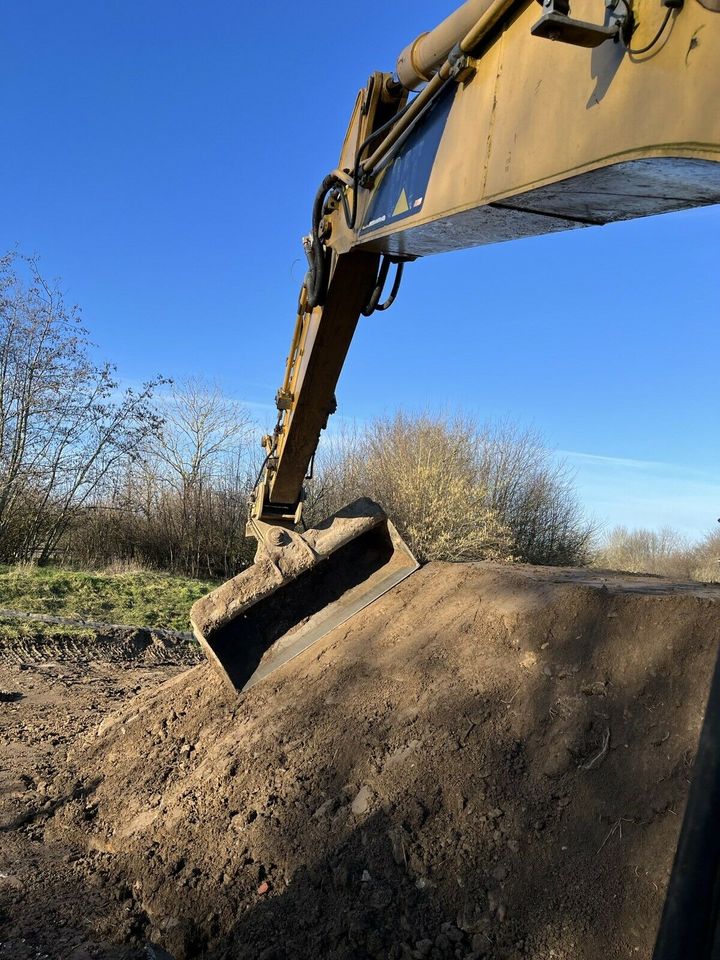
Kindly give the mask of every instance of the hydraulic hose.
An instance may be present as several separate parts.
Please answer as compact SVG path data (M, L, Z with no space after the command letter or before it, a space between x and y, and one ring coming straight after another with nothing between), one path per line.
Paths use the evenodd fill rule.
M335 174L328 174L323 180L317 192L313 203L310 247L307 251L309 268L306 280L307 294L307 303L311 309L322 304L327 286L330 254L326 249L319 235L320 222L322 220L325 202L328 192L340 182Z

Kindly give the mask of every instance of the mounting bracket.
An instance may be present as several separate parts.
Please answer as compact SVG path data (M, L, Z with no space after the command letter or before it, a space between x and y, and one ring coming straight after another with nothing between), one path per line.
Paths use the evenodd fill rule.
M570 0L542 0L544 14L531 28L532 35L587 48L595 48L607 40L628 42L632 31L632 15L627 0L605 0L607 24L600 24L574 19L570 16Z

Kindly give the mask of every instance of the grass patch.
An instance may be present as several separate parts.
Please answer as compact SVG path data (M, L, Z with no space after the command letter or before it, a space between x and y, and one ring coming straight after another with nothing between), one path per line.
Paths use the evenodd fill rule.
M216 583L146 571L138 572L103 573L78 571L54 567L0 566L0 608L25 612L46 614L63 617L88 619L111 623L189 631L189 610L193 603L216 586ZM37 635L39 624L35 623L27 626Z

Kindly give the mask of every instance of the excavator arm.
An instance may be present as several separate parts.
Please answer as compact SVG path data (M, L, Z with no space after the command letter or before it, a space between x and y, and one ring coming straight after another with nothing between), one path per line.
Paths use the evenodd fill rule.
M191 615L196 636L232 690L246 689L409 574L418 565L378 505L362 499L310 531L299 534L304 482L322 431L335 408L335 390L359 317L389 307L396 297L405 264L426 255L720 202L720 0L572 0L542 0L468 0L432 31L420 35L400 55L394 73L375 73L357 97L337 167L322 180L313 203L310 233L303 240L308 262L283 382L277 396L278 420L273 434L263 438L266 458L249 510L248 533L259 541L256 564L196 604ZM632 293L632 274L618 275L597 262L584 267L592 295ZM566 269L562 263L548 262L546 280L562 297Z
M263 439L269 459L253 505L251 522L285 523L299 519L303 482L327 418L335 410L335 387L360 315L384 307L381 281L412 259L436 253L667 212L720 201L720 21L718 0L606 0L574 0L584 19L571 17L567 3L506 0L469 0L431 32L422 34L401 53L394 74L374 74L358 97L336 170L323 180L314 205L311 233L304 241L310 267L301 291L294 337L277 403L281 415L274 435ZM599 264L587 264L587 283L597 289L618 287ZM563 264L548 264L547 282L562 291Z

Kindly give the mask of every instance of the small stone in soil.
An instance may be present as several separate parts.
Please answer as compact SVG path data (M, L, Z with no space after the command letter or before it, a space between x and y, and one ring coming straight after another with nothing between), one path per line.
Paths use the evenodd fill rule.
M351 807L352 811L355 816L360 816L369 810L371 795L371 789L366 785L360 789L353 802Z

